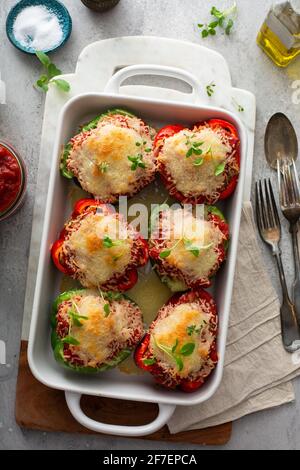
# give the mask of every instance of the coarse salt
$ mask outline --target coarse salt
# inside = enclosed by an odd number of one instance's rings
[[[13,32],[16,39],[23,47],[29,47],[35,50],[45,51],[46,50],[50,50],[61,43],[63,36],[63,32],[57,16],[46,7],[42,5],[37,5],[24,8],[17,16],[13,25]]]

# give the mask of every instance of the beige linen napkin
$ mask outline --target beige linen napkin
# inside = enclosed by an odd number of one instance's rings
[[[257,243],[256,232],[251,203],[247,201],[243,208],[236,270],[223,378],[221,385],[215,395],[205,403],[190,407],[178,407],[168,425],[171,433],[176,433],[184,430],[205,428],[234,420],[253,412],[290,402],[295,399],[291,380],[300,374],[300,357],[286,353],[282,345],[279,313],[280,303],[277,295],[272,286],[261,260],[261,253]]]

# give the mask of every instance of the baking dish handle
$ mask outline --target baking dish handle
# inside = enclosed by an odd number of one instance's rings
[[[137,426],[131,426],[115,425],[98,422],[85,415],[80,406],[81,394],[66,391],[65,394],[67,404],[72,415],[81,425],[95,432],[113,435],[132,437],[146,436],[155,432],[162,428],[169,420],[173,414],[176,407],[176,405],[158,404],[159,409],[158,416],[149,424]]]
[[[136,65],[124,67],[113,75],[106,86],[104,92],[108,94],[119,94],[119,90],[122,83],[127,79],[134,76],[147,75],[163,76],[178,79],[189,84],[193,89],[192,95],[195,103],[203,102],[203,96],[201,96],[201,85],[195,76],[189,72],[182,69],[168,66],[144,64],[146,65]]]

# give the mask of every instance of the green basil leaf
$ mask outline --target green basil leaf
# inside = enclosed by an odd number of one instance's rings
[[[62,72],[61,70],[57,68],[55,64],[51,63],[48,67],[48,75],[50,79],[60,75],[62,74]]]
[[[109,236],[105,236],[103,240],[103,245],[105,248],[109,248],[113,247],[113,242]]]
[[[226,162],[224,162],[220,164],[215,168],[215,176],[219,176],[220,175],[224,172],[226,164]]]
[[[73,337],[69,335],[68,335],[66,336],[62,339],[63,344],[64,343],[74,345],[78,345],[81,343]]]
[[[230,33],[234,23],[232,19],[229,19],[227,25],[225,29],[225,33],[228,35],[230,35]]]
[[[180,354],[184,356],[190,356],[194,351],[195,347],[195,343],[187,343],[183,346],[182,347],[180,351]]]
[[[171,250],[169,249],[167,250],[163,250],[165,251],[160,252],[159,257],[163,259],[168,258],[171,254]]]
[[[149,366],[154,365],[156,363],[156,359],[153,357],[154,358],[145,359],[144,358],[142,362],[144,363],[144,365]]]
[[[208,31],[209,30],[204,29],[202,32],[202,38],[207,38],[209,34]]]
[[[42,90],[42,91],[47,92],[49,88],[48,83],[40,80],[39,79],[36,83],[36,86]]]
[[[47,68],[48,68],[51,63],[51,61],[47,54],[41,51],[36,51],[35,53],[40,62]]]
[[[178,356],[174,356],[174,358],[178,367],[179,371],[182,371],[184,366],[182,359]]]
[[[202,157],[195,159],[195,161],[193,163],[194,166],[198,166],[198,167],[202,165],[204,161],[203,157]]]
[[[186,158],[188,158],[192,156],[194,152],[194,149],[192,147],[187,151],[186,156]]]
[[[190,249],[189,247],[189,251],[196,257],[199,257],[200,253],[200,249],[195,247],[191,247]]]
[[[219,24],[219,19],[218,21],[214,21],[208,24],[208,27],[211,28],[216,28]]]
[[[191,335],[195,332],[196,328],[196,325],[191,325],[187,327],[187,332],[188,336],[193,336]]]
[[[103,309],[105,314],[105,315],[103,316],[108,317],[110,313],[110,306],[108,303],[104,305]]]
[[[111,301],[117,301],[122,299],[123,297],[123,295],[121,293],[109,291],[110,292],[104,292],[104,298],[105,298]]]
[[[173,354],[176,350],[179,343],[179,341],[177,338],[176,341],[173,347],[172,348],[172,352]]]
[[[203,145],[205,143],[203,142],[195,142],[194,144],[193,142],[193,147],[197,148]]]
[[[214,16],[219,19],[222,18],[223,18],[223,13],[220,11],[214,6],[213,6],[211,10],[211,15]]]
[[[65,92],[69,92],[71,87],[70,88],[70,84],[66,81],[62,79],[53,79],[52,78],[51,83],[54,83],[60,90]]]

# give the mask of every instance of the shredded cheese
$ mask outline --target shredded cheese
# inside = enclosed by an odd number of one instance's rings
[[[169,315],[157,321],[151,333],[150,346],[157,360],[167,364],[173,369],[175,374],[186,377],[190,374],[198,372],[208,358],[211,346],[215,338],[214,334],[209,331],[211,315],[203,311],[200,304],[187,303],[174,306]],[[173,355],[179,355],[183,363],[183,369],[180,371],[175,359],[160,348],[159,344],[171,349],[177,344]],[[195,347],[191,355],[185,356],[180,354],[181,347],[189,343],[194,343]],[[189,336],[188,332],[188,327],[194,325],[198,331]]]
[[[131,193],[136,190],[136,186],[143,183],[153,177],[156,169],[152,149],[152,140],[150,135],[144,132],[141,126],[142,121],[137,118],[127,118],[128,126],[124,126],[116,117],[110,115],[109,119],[101,120],[97,128],[87,134],[86,138],[80,141],[77,137],[78,144],[74,145],[70,153],[68,160],[68,168],[76,175],[82,186],[86,191],[100,198],[104,201],[113,199],[115,195]],[[143,156],[142,160],[146,168],[137,167],[135,171],[131,169],[132,163],[128,158],[130,156],[137,156],[140,152]],[[151,149],[151,152],[145,152],[146,149]]]
[[[180,209],[164,211],[160,222],[163,235],[166,239],[162,250],[171,249],[170,255],[162,261],[164,265],[178,269],[188,276],[192,280],[205,279],[218,262],[218,246],[222,243],[223,237],[221,230],[209,221],[194,217],[191,212]],[[189,247],[199,249],[199,255],[195,256]],[[155,239],[151,241],[155,243]]]
[[[116,217],[116,214],[106,215],[90,213],[82,219],[78,228],[71,232],[70,236],[64,241],[64,250],[68,253],[68,257],[70,261],[75,267],[79,275],[79,279],[83,286],[90,287],[100,285],[112,278],[114,274],[121,273],[124,271],[131,260],[131,249],[134,241],[129,237],[118,240],[121,233],[123,238],[126,233],[127,228],[126,224]],[[112,242],[112,247],[106,247],[104,241],[107,236]]]
[[[214,194],[225,182],[225,172],[216,177],[215,172],[216,168],[227,160],[228,156],[233,150],[228,141],[224,133],[214,130],[207,126],[204,126],[199,129],[193,131],[186,129],[165,140],[163,147],[158,157],[158,161],[164,165],[168,173],[172,179],[177,190],[186,196],[198,194],[209,195]],[[199,166],[195,166],[194,164],[199,155],[194,154],[187,159],[187,153],[190,147],[186,142],[197,143],[203,143],[198,148],[202,150],[201,158],[203,158],[203,163]]]
[[[81,326],[77,326],[71,323],[69,334],[79,342],[79,345],[73,346],[74,350],[79,358],[84,361],[86,366],[95,367],[100,364],[105,363],[115,352],[129,344],[138,330],[139,334],[136,341],[138,341],[143,331],[142,318],[139,308],[127,300],[114,301],[110,302],[110,311],[109,315],[105,315],[104,305],[108,302],[95,291],[90,290],[76,299],[76,308],[79,315],[87,318],[80,318]],[[67,313],[69,309],[68,302],[61,306]]]

